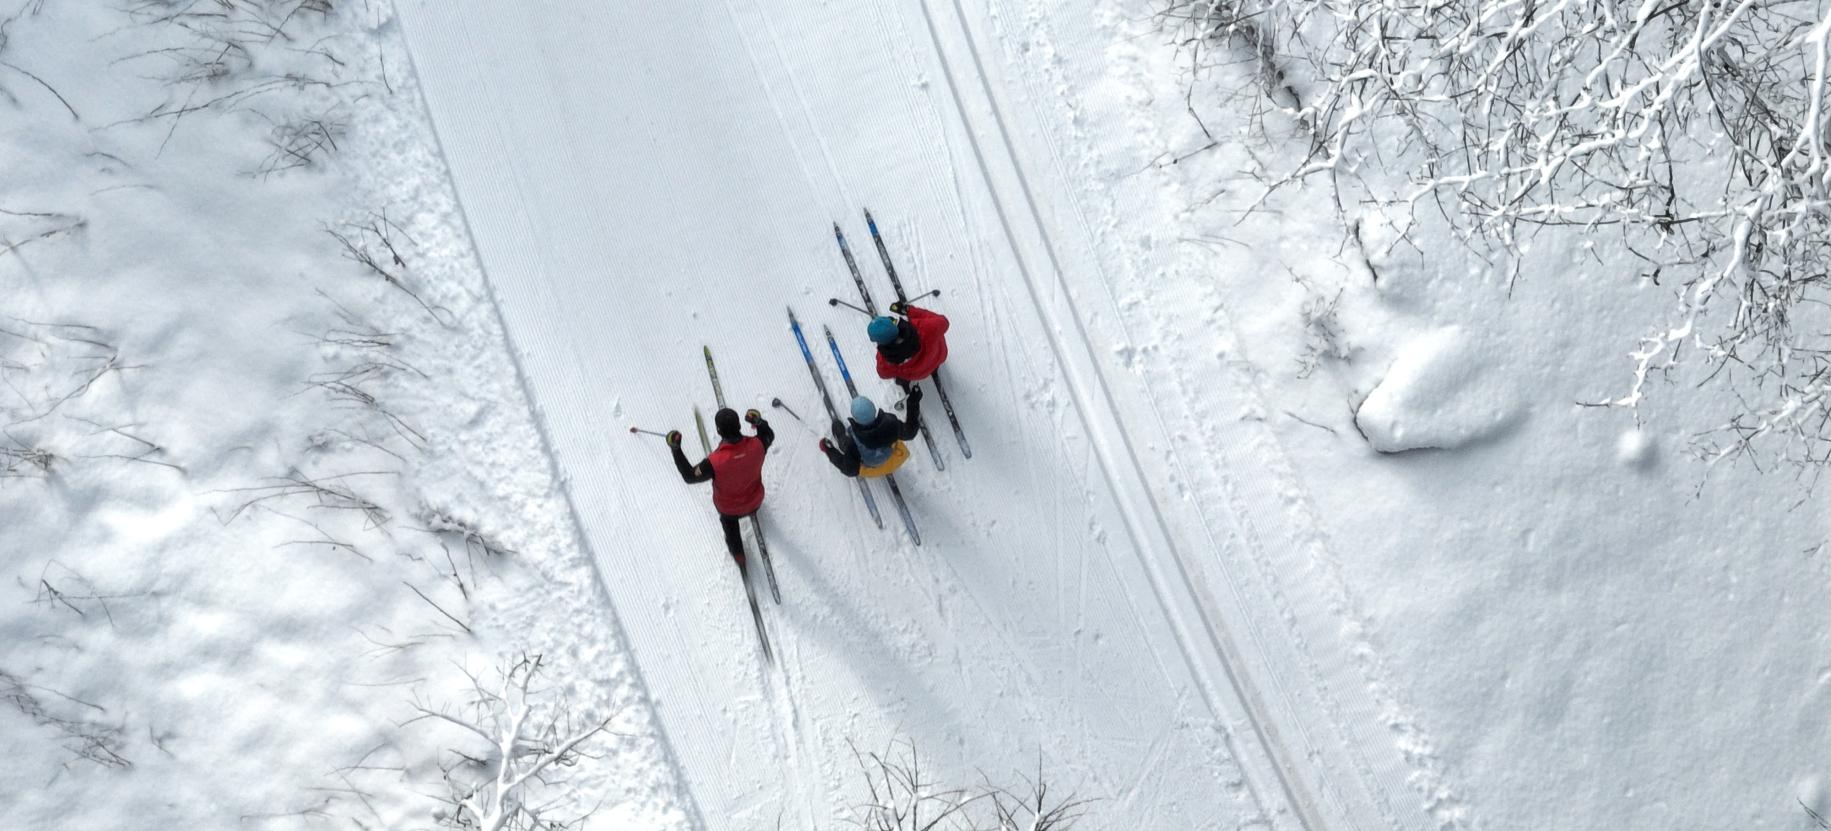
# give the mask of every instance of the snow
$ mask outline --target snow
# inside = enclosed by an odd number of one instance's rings
[[[1363,689],[1377,702],[1376,729],[1347,724],[1365,747],[1399,746],[1404,780],[1385,794],[1419,793],[1427,814],[1398,812],[1394,827],[1498,828],[1811,827],[1793,792],[1824,770],[1827,643],[1821,624],[1831,566],[1820,553],[1826,515],[1794,476],[1726,465],[1704,468],[1683,455],[1689,433],[1718,421],[1729,401],[1689,380],[1658,389],[1674,406],[1629,413],[1580,405],[1620,392],[1632,378],[1626,352],[1669,309],[1670,295],[1634,283],[1631,255],[1602,240],[1545,240],[1537,263],[1513,285],[1446,235],[1395,248],[1369,270],[1329,214],[1324,188],[1292,189],[1244,220],[1239,211],[1259,193],[1250,185],[1194,208],[1244,169],[1283,170],[1300,147],[1270,148],[1231,121],[1218,98],[1201,116],[1225,127],[1222,147],[1172,166],[1152,161],[1202,146],[1205,138],[1182,111],[1181,77],[1149,39],[1139,10],[1114,9],[1115,45],[1103,58],[1069,64],[1089,80],[1062,84],[1057,120],[1091,171],[1083,198],[1108,244],[1096,246],[1142,353],[1163,356],[1144,365],[1165,424],[1213,426],[1174,442],[1170,454],[1201,474],[1235,469],[1272,492],[1264,535],[1288,547],[1266,582],[1295,598],[1322,586],[1325,609],[1296,609],[1350,640],[1353,672],[1323,682],[1347,700]],[[1404,416],[1476,415],[1451,427],[1475,426],[1492,399],[1520,413],[1504,431],[1448,452],[1382,454],[1354,431],[1354,408],[1409,365],[1418,369]],[[1301,313],[1306,297],[1340,292],[1340,333],[1353,352],[1302,376],[1309,334]],[[1212,322],[1232,323],[1219,348],[1186,342]],[[1193,483],[1192,499],[1221,508],[1226,489]],[[1454,352],[1422,351],[1452,329],[1463,333]],[[1622,434],[1636,434],[1633,465],[1617,462]],[[1234,406],[1228,377],[1252,389],[1254,401]],[[1170,237],[1240,242],[1169,247],[1155,241]],[[1128,83],[1142,89],[1122,99],[1108,92]]]
[[[1629,429],[1622,432],[1616,443],[1616,459],[1624,465],[1641,468],[1655,464],[1658,458],[1658,444],[1654,437],[1638,429]]]
[[[21,828],[428,826],[453,748],[481,754],[472,740],[412,720],[415,705],[463,701],[463,668],[485,674],[503,657],[538,651],[560,668],[574,707],[609,718],[618,734],[596,748],[604,760],[555,797],[563,810],[602,810],[639,828],[678,827],[684,816],[669,758],[547,463],[405,65],[405,52],[385,6],[357,4],[327,16],[292,3],[185,9],[32,2],[0,4],[0,59],[40,76],[79,114],[74,117],[46,88],[4,69],[6,191],[0,195],[0,369],[6,450],[45,450],[48,463],[11,464],[0,484],[0,560],[12,590],[0,607],[0,754],[0,814]],[[436,319],[398,289],[348,261],[327,232],[381,209],[398,228],[403,281],[441,309]],[[336,146],[293,170],[267,168],[294,118],[321,119]],[[340,377],[377,401],[375,410],[311,384]],[[224,50],[228,39],[286,18],[277,33]],[[233,54],[192,84],[188,59]],[[161,117],[154,113],[235,93],[234,102]],[[462,519],[466,531],[430,527],[440,515]],[[513,555],[475,551],[484,540]]]
[[[986,669],[1004,661],[995,644],[967,653],[945,647],[988,629],[1055,645],[1078,624],[1035,630],[1004,616],[956,622],[907,600],[924,581],[991,586],[1026,619],[1060,623],[1061,589],[992,580],[972,552],[995,551],[1035,571],[1085,553],[1056,550],[1064,540],[1143,559],[1130,614],[1172,621],[1129,637],[1099,633],[1123,653],[1181,651],[1235,739],[1227,744],[1251,800],[1274,825],[1480,827],[1523,817],[1636,824],[1631,808],[1541,796],[1595,777],[1604,750],[1618,754],[1609,770],[1647,770],[1647,746],[1686,739],[1711,746],[1720,729],[1677,710],[1645,737],[1599,735],[1553,766],[1519,765],[1558,724],[1621,720],[1655,702],[1582,697],[1551,710],[1527,696],[1588,653],[1589,606],[1661,615],[1631,590],[1683,572],[1670,558],[1623,570],[1620,555],[1643,545],[1640,523],[1684,519],[1695,467],[1654,464],[1674,429],[1653,424],[1609,491],[1579,485],[1614,459],[1603,415],[1575,405],[1619,380],[1620,337],[1652,313],[1647,293],[1597,279],[1608,267],[1530,270],[1517,289],[1444,239],[1429,257],[1395,244],[1367,263],[1341,256],[1341,229],[1299,189],[1242,223],[1255,188],[1214,189],[1255,164],[1240,141],[1170,166],[1161,162],[1198,145],[1170,52],[1149,35],[1147,9],[1091,4],[821,8],[738,2],[656,18],[636,9],[579,17],[537,5],[467,36],[465,6],[410,5],[408,30],[465,202],[583,514],[641,506],[587,529],[606,565],[619,609],[662,608],[664,620],[632,624],[632,645],[663,698],[744,702],[740,709],[662,708],[691,790],[714,825],[787,811],[806,823],[835,801],[846,770],[840,741],[942,734],[938,771],[997,766],[1010,750],[1000,706],[1034,693]],[[774,305],[846,294],[843,273],[821,230],[866,204],[894,221],[890,237],[917,289],[943,284],[962,339],[953,365],[967,423],[1045,425],[1077,452],[1082,500],[1005,487],[997,526],[984,517],[984,467],[1008,468],[1009,443],[1036,440],[1033,426],[941,476],[905,477],[932,540],[896,571],[860,558],[899,544],[858,521],[774,521],[789,605],[769,612],[786,665],[777,687],[755,657],[699,493],[668,491],[668,472],[653,444],[604,442],[596,412],[655,426],[680,422],[683,403],[630,394],[631,385],[694,385],[694,344],[737,355],[726,384],[812,403],[790,347],[767,345]],[[823,582],[841,596],[874,598],[865,625],[896,632],[891,663],[922,668],[970,728],[937,727],[918,702],[848,686],[833,649],[810,646],[835,620],[818,613]],[[771,511],[824,517],[851,494],[790,439],[772,481]],[[1083,729],[1052,727],[1039,745],[1095,770],[1125,769],[1134,756]],[[1772,526],[1745,520],[1690,539],[1759,545]],[[1146,789],[1176,803],[1203,804],[1195,779],[1159,775]],[[1101,821],[1181,827],[1120,798]],[[643,556],[682,538],[708,554],[684,565]],[[1604,651],[1597,673],[1650,666],[1628,646]],[[671,614],[694,603],[724,611],[716,626]],[[1056,532],[1040,554],[1006,526]],[[591,47],[633,32],[637,42],[607,58]],[[734,771],[717,760],[735,757],[788,760]],[[609,284],[620,265],[661,280]],[[1108,695],[1137,671],[1101,669]],[[1691,671],[1712,665],[1705,650],[1673,658]],[[1376,216],[1366,227],[1376,247],[1393,224]],[[1053,701],[1031,719],[1075,721]],[[988,390],[1008,390],[1017,411],[1000,411]],[[1537,716],[1495,720],[1496,703]],[[614,305],[619,327],[585,311]],[[683,658],[679,643],[724,646]],[[1316,298],[1339,298],[1324,326]],[[1114,793],[1104,779],[1088,778],[1083,791]],[[572,99],[556,75],[593,92]],[[991,684],[945,682],[990,672]]]
[[[832,828],[861,797],[855,756],[907,741],[938,781],[961,785],[1042,773],[1056,792],[1094,799],[1085,828],[1814,828],[1828,798],[1831,521],[1795,470],[1691,458],[1691,437],[1736,408],[1725,388],[1657,374],[1639,411],[1595,406],[1630,386],[1637,334],[1661,328],[1673,301],[1609,236],[1545,233],[1516,277],[1431,222],[1381,205],[1336,204],[1320,180],[1266,196],[1253,174],[1286,169],[1307,149],[1223,67],[1185,98],[1186,64],[1139,0],[575,4],[558,0],[237,4],[186,17],[181,7],[1,1],[0,56],[0,87],[0,381],[0,562],[15,589],[0,604],[0,777],[0,814],[31,827],[431,827],[445,817],[443,771],[477,742],[422,711],[461,713],[470,683],[531,652],[550,666],[548,693],[611,730],[547,797],[594,829]],[[905,281],[953,319],[948,382],[976,455],[964,460],[933,405],[944,473],[918,442],[900,480],[925,544],[876,526],[813,446],[820,407],[781,308],[794,306],[835,389],[818,328],[830,323],[865,391],[885,401],[857,315],[825,304],[853,293],[829,230],[840,221],[881,304],[890,298],[859,209],[873,208]],[[775,421],[764,516],[784,600],[763,609],[780,665],[765,666],[704,488],[681,485],[659,441],[626,428],[688,428],[691,406],[711,407],[700,345],[717,354],[727,394]],[[376,254],[394,283],[355,261],[327,229]],[[1344,178],[1386,161],[1343,159]],[[778,396],[814,425],[768,408]]]
[[[1508,378],[1488,370],[1479,348],[1460,327],[1452,325],[1422,334],[1398,348],[1392,365],[1356,410],[1355,423],[1366,436],[1370,446],[1383,454],[1422,449],[1454,449],[1497,438],[1523,414],[1512,400]]]

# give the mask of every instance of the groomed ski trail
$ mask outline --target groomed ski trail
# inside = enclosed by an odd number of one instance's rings
[[[1277,722],[1290,727],[1314,791],[1326,803],[1332,827],[1473,829],[1481,826],[1432,736],[1387,661],[1379,624],[1346,579],[1347,564],[1358,554],[1352,541],[1330,541],[1312,496],[1274,424],[1278,407],[1264,388],[1264,371],[1241,358],[1257,351],[1241,340],[1233,305],[1212,276],[1219,269],[1265,274],[1282,266],[1272,257],[1165,243],[1194,199],[1212,199],[1212,181],[1174,164],[1163,170],[1180,184],[1119,196],[1091,172],[1121,161],[1100,158],[1100,147],[1124,157],[1179,144],[1172,136],[1190,125],[1180,107],[1160,107],[1145,136],[1132,133],[1143,116],[1126,110],[1126,139],[1136,146],[1119,148],[1102,118],[1118,102],[1161,84],[1124,55],[1149,55],[1148,45],[1130,41],[1115,54],[1086,48],[1114,46],[1140,25],[1132,20],[1105,31],[1092,22],[1117,7],[1113,0],[1066,0],[1045,9],[1023,0],[927,0],[931,7],[952,5],[989,99],[1002,98],[1016,125],[1013,166],[1038,168],[1037,224],[1076,254],[1076,268],[1061,275],[1066,291],[1086,301],[1082,334],[1096,354],[1127,355],[1108,366],[1122,378],[1140,376],[1119,394],[1132,432],[1167,438],[1146,460],[1163,478],[1157,493],[1176,527],[1207,542],[1182,575],[1196,593],[1205,593],[1248,645],[1249,663],[1278,669],[1264,673]],[[1289,235],[1333,247],[1343,230],[1334,220],[1284,220]],[[1169,302],[1136,303],[1140,285]],[[1254,197],[1248,192],[1230,200],[1238,211]],[[1231,424],[1213,435],[1196,425]],[[997,61],[989,73],[980,51]]]
[[[937,90],[946,49],[911,52],[911,39],[883,39],[884,8],[807,8],[775,0],[729,0],[720,8],[575,7],[549,0],[486,8],[480,0],[403,0],[401,11],[438,130],[552,447],[705,824],[717,828],[830,826],[851,775],[848,739],[869,747],[903,735],[960,783],[1003,770],[1032,770],[1039,754],[1073,772],[1072,790],[1104,800],[1101,826],[1154,828],[1297,827],[1305,799],[1276,797],[1275,771],[1228,738],[1252,709],[1198,668],[1139,539],[1137,510],[1110,468],[1117,427],[1095,426],[1099,404],[1081,391],[1035,280],[1017,278],[1025,245],[1009,228],[991,171],[963,172],[951,147],[976,140],[967,106]],[[857,213],[855,197],[928,233],[911,267],[950,289],[938,309],[955,318],[950,390],[971,430],[991,438],[960,471],[938,476],[912,458],[906,490],[932,539],[919,551],[871,525],[847,485],[795,431],[785,431],[764,473],[785,601],[771,622],[783,675],[782,701],[755,689],[757,662],[734,590],[697,550],[721,550],[708,494],[683,488],[662,457],[610,439],[603,423],[666,419],[671,385],[693,377],[690,346],[705,341],[733,359],[754,397],[731,405],[766,409],[770,394],[810,413],[805,367],[772,322],[783,300],[812,308],[846,278],[826,226]],[[855,362],[870,354],[862,332],[840,334]]]
[[[1096,358],[1082,313],[1062,280],[1063,270],[1057,245],[1043,219],[999,101],[991,89],[965,12],[956,0],[940,0],[952,15],[938,22],[932,0],[918,0],[956,114],[966,123],[971,153],[994,205],[998,224],[1016,256],[1017,265],[1038,312],[1050,321],[1051,347],[1070,378],[1079,417],[1098,447],[1101,475],[1121,498],[1121,511],[1139,554],[1166,557],[1175,563],[1180,585],[1171,588],[1152,569],[1155,596],[1166,611],[1190,604],[1215,655],[1195,655],[1194,637],[1179,628],[1178,643],[1194,674],[1205,678],[1203,689],[1218,716],[1238,707],[1256,743],[1229,742],[1238,759],[1275,784],[1280,794],[1269,803],[1263,790],[1255,794],[1262,808],[1289,810],[1305,831],[1324,831],[1329,828],[1297,769],[1304,759],[1282,736],[1257,687],[1266,681],[1248,676],[1234,635],[1202,596],[1154,493],[1122,414]],[[972,125],[974,120],[948,56],[948,46],[940,27],[943,23],[959,27],[958,43],[967,53],[1002,154],[997,163],[990,161]],[[1024,224],[1015,228],[993,165],[1005,164],[1021,198]],[[1047,269],[1041,276],[1023,252],[1041,250]],[[1221,692],[1210,678],[1218,673],[1229,688]],[[1073,340],[1061,336],[1064,328],[1073,333]]]

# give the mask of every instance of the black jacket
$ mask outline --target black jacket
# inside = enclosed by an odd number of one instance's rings
[[[712,480],[715,474],[708,457],[697,464],[690,464],[681,447],[677,445],[671,445],[672,457],[683,480],[689,485]],[[760,439],[766,449],[772,445],[775,435],[767,421],[760,418],[755,426],[756,437]],[[720,443],[727,441],[721,437]]]
[[[920,422],[919,411],[921,395],[918,391],[906,399],[907,418],[903,419],[881,410],[872,422],[864,424],[849,419],[852,432],[860,443],[873,448],[888,447],[898,440],[911,440],[918,434]]]

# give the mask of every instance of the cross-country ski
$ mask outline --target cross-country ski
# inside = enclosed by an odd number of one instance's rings
[[[746,418],[755,429],[755,435],[744,435],[736,412],[721,406],[713,419],[721,442],[715,449],[702,437],[702,445],[707,455],[699,463],[690,463],[682,450],[682,434],[677,430],[666,433],[665,440],[678,473],[687,484],[712,483],[714,503],[728,553],[737,566],[750,608],[762,651],[773,664],[773,651],[751,581],[739,521],[745,517],[754,517],[766,497],[761,478],[762,467],[767,450],[774,440],[774,434],[767,422],[753,412]]]
[[[839,420],[838,413],[825,382],[808,347],[805,336],[792,308],[787,311],[793,333],[807,369],[811,376],[829,420],[836,424]],[[884,528],[884,523],[874,497],[865,481],[860,479],[857,484],[861,497],[874,523],[880,530]]]
[[[892,318],[879,316],[875,304],[839,224],[834,223],[834,234],[849,272],[861,297],[864,313],[871,318],[867,326],[869,337],[882,348],[882,343],[876,339],[885,334],[886,328],[896,326]],[[918,419],[912,418],[937,469],[945,471],[946,463],[926,425]],[[915,351],[913,335],[898,348],[904,349],[912,356]],[[834,298],[833,303],[840,303]]]
[[[773,598],[777,604],[781,604],[781,596],[772,562],[762,528],[759,512],[754,510],[748,514],[759,553]],[[709,378],[714,391],[716,402],[722,413],[728,411],[724,394],[716,366],[709,346],[702,346],[702,352]],[[758,427],[759,433],[768,427],[757,410],[751,409],[746,412],[744,421]],[[768,442],[764,442],[767,449]]]
[[[971,459],[972,451],[941,379],[941,365],[946,359],[945,334],[949,325],[946,317],[914,306],[907,296],[886,244],[870,211],[866,208],[864,215],[875,246],[897,298],[890,310],[904,319],[877,318],[872,321],[871,339],[879,346],[878,374],[908,386],[925,379],[932,380],[963,457]]]

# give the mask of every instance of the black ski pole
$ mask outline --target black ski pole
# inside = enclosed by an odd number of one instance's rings
[[[829,437],[821,434],[797,416],[794,420],[798,428],[810,437],[818,439],[824,439]]]
[[[773,407],[779,408],[785,411],[798,422],[803,422],[803,419],[783,402],[780,398],[773,398],[771,403]]]
[[[629,429],[631,434],[638,434],[649,435],[666,438],[668,434],[664,432],[657,431],[640,428],[632,425]]]
[[[874,317],[873,314],[865,309],[837,298],[829,298],[829,306],[842,306],[869,317]]]

